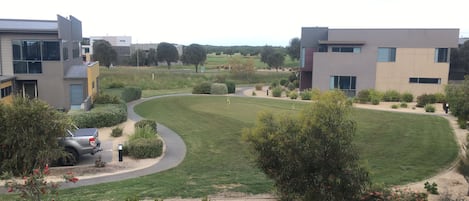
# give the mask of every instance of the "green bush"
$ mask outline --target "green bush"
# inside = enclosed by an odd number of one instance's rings
[[[442,93],[436,93],[434,94],[436,103],[443,103],[447,102],[446,100],[446,96]]]
[[[299,80],[294,80],[296,81],[293,81],[294,86],[297,88],[299,88]]]
[[[270,85],[270,87],[268,88],[272,89],[279,86],[279,85],[278,81],[273,81]]]
[[[143,120],[141,120],[135,123],[134,126],[135,129],[142,128],[144,128],[148,126],[148,128],[153,129],[151,130],[155,133],[157,133],[157,122],[153,120],[145,119]]]
[[[113,82],[109,84],[108,88],[112,89],[113,88],[123,88],[125,86],[124,83],[120,82]]]
[[[371,102],[374,98],[376,102],[376,99],[379,103],[382,99],[383,95],[384,94],[374,89],[369,89],[370,96],[370,100]]]
[[[285,87],[288,85],[289,81],[286,79],[281,79],[280,81],[280,85],[282,86],[286,86]]]
[[[97,128],[114,126],[127,120],[127,108],[126,104],[95,104],[93,109],[89,111],[77,111],[70,114],[73,123],[79,127],[84,128],[91,128],[95,127]]]
[[[252,91],[252,96],[256,96],[257,95],[255,91]]]
[[[130,102],[134,100],[137,100],[141,98],[142,90],[140,88],[136,87],[125,87],[123,91],[121,97],[122,100],[126,102]]]
[[[429,104],[428,104],[426,105],[425,105],[424,109],[426,110],[424,111],[431,113],[435,112],[435,107],[433,105]]]
[[[298,98],[298,93],[295,91],[291,91],[289,95],[290,99],[295,100]]]
[[[235,82],[231,81],[226,81],[225,83],[227,87],[228,93],[231,94],[235,93],[236,91],[236,86]]]
[[[423,107],[427,105],[428,104],[432,104],[436,103],[436,96],[433,94],[424,94],[417,97],[417,105],[415,106],[419,107]]]
[[[112,129],[111,136],[114,137],[118,137],[122,136],[123,132],[123,129],[119,127],[116,127]]]
[[[371,101],[372,105],[379,105],[380,101],[380,99],[376,98],[372,98]]]
[[[366,103],[370,101],[371,100],[370,97],[370,92],[367,88],[366,90],[362,90],[358,92],[357,97],[356,97],[359,103]]]
[[[255,86],[255,90],[259,91],[262,90],[263,86],[262,84],[256,84]]]
[[[302,91],[300,94],[301,100],[311,100],[312,96],[312,90],[310,89],[309,89]]]
[[[321,95],[321,91],[317,88],[313,89],[311,91],[311,100],[319,100],[319,98]]]
[[[142,138],[146,139],[150,139],[156,137],[157,135],[154,129],[155,128],[153,128],[149,126],[145,126],[143,127],[136,127],[134,134],[129,136],[129,141],[131,141]]]
[[[408,103],[413,101],[413,95],[411,93],[405,92],[407,93],[403,93],[401,96],[401,101],[405,102],[409,102]]]
[[[287,86],[288,89],[290,90],[294,90],[296,88],[294,84],[293,83],[289,83]]]
[[[383,101],[388,102],[399,102],[400,100],[400,96],[399,92],[398,92],[394,90],[390,90],[386,91],[383,95]]]
[[[194,86],[192,92],[192,94],[210,94],[211,90],[211,85],[213,85],[209,82],[203,82],[199,84]]]
[[[276,87],[272,89],[272,96],[275,97],[281,97],[282,91],[283,91],[281,87]]]
[[[391,108],[394,109],[398,109],[399,107],[399,105],[395,104],[391,105]]]
[[[116,96],[114,96],[106,94],[100,94],[95,97],[94,104],[120,104],[121,102],[121,100]]]
[[[400,105],[401,108],[407,108],[408,106],[409,105],[405,102],[402,102]]]
[[[210,94],[212,94],[223,95],[228,93],[227,85],[226,84],[218,83],[213,83],[211,86],[210,90]]]
[[[128,142],[125,146],[127,147],[125,151],[129,154],[128,155],[138,159],[149,158],[155,158],[161,156],[163,148],[163,144],[161,140],[156,137],[154,137],[149,139],[141,138],[135,139],[131,141]]]
[[[459,118],[458,118],[457,122],[460,128],[463,129],[467,129],[467,120]]]

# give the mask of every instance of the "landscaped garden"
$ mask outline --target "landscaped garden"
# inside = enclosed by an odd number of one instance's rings
[[[281,114],[296,114],[309,104],[305,102],[252,98],[233,97],[217,96],[182,96],[156,99],[137,106],[135,110],[143,117],[156,120],[172,129],[181,135],[187,145],[187,155],[182,164],[171,170],[143,177],[123,181],[65,190],[61,192],[64,200],[120,200],[127,197],[151,198],[182,197],[202,197],[206,195],[227,191],[253,193],[270,193],[273,189],[273,184],[252,162],[252,158],[246,144],[241,140],[242,129],[253,126],[258,112],[266,110]],[[394,185],[423,180],[448,167],[450,163],[456,159],[458,149],[448,122],[443,118],[436,116],[397,113],[359,109],[355,109],[353,115],[358,124],[358,128],[355,141],[360,151],[363,164],[369,169],[373,183],[377,184]]]

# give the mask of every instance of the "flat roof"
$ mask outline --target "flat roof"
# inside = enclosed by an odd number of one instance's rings
[[[15,76],[4,76],[0,75],[0,83],[3,82],[9,81],[15,78]]]
[[[66,73],[65,78],[87,78],[87,65],[83,64],[79,64],[81,65],[72,65]]]
[[[57,21],[45,20],[32,20],[12,19],[0,19],[0,32],[42,32],[40,33],[48,32],[58,32],[58,23]]]
[[[365,41],[335,41],[323,40],[319,40],[318,42],[319,44],[336,45],[364,45],[365,43]]]

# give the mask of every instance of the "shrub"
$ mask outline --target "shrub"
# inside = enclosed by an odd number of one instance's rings
[[[372,98],[371,101],[372,104],[375,105],[379,105],[380,101],[380,99],[376,98]]]
[[[401,101],[406,102],[412,102],[413,100],[413,95],[411,93],[405,92],[407,93],[403,93],[401,96]]]
[[[437,194],[435,195],[439,194],[438,191],[437,185],[438,186],[434,181],[431,185],[428,181],[424,183],[424,187],[426,190],[428,192],[432,194]]]
[[[153,128],[152,128],[149,126],[144,126],[143,128],[137,127],[134,134],[129,136],[129,142],[130,142],[134,140],[142,138],[146,139],[150,139],[156,137],[157,134],[156,133]]]
[[[135,129],[148,127],[148,128],[152,129],[152,132],[157,133],[157,122],[153,120],[145,119],[143,120],[141,120],[135,123],[134,126]]]
[[[459,118],[458,118],[457,122],[460,128],[463,129],[467,129],[467,120]]]
[[[203,82],[199,84],[194,86],[192,92],[192,94],[210,94],[211,90],[211,83],[209,82]]]
[[[400,96],[399,92],[398,92],[394,90],[390,90],[386,91],[383,95],[383,101],[388,102],[398,102],[400,100]]]
[[[127,120],[127,108],[126,104],[95,104],[93,109],[89,111],[77,111],[70,114],[73,123],[79,127],[84,128],[90,128],[95,127],[97,128],[114,126]]]
[[[223,95],[228,93],[227,85],[226,84],[218,83],[213,83],[211,86],[210,90],[210,94],[212,94]]]
[[[279,85],[278,81],[275,81],[271,83],[269,88],[272,89],[279,86]]]
[[[407,103],[403,102],[400,104],[401,109],[402,108],[407,108],[408,107]]]
[[[376,102],[377,100],[378,102],[378,103],[382,100],[383,94],[380,92],[374,89],[369,89],[370,97],[370,101],[374,102],[373,101],[374,98]]]
[[[299,88],[299,80],[294,80],[296,81],[293,81],[294,86],[297,88]]]
[[[125,86],[124,83],[120,82],[113,82],[109,84],[108,88],[112,89],[113,88],[123,88]]]
[[[136,87],[125,87],[123,91],[121,97],[122,100],[126,102],[130,102],[134,100],[137,100],[141,98],[142,90],[140,88]]]
[[[428,104],[426,105],[425,105],[424,109],[426,110],[424,111],[431,113],[435,112],[435,107],[433,105],[429,104]]]
[[[301,100],[311,100],[312,96],[312,90],[310,89],[306,90],[305,90],[300,93]]]
[[[319,89],[315,88],[316,89],[312,89],[311,92],[311,100],[319,100],[320,94],[321,96],[321,91]]]
[[[445,103],[446,101],[446,96],[442,93],[436,93],[434,94],[436,103]]]
[[[262,90],[263,86],[262,84],[256,84],[255,86],[255,90],[259,91]]]
[[[252,96],[256,96],[257,95],[255,91],[252,91]]]
[[[272,96],[275,97],[281,97],[282,91],[283,91],[282,88],[278,87],[276,87],[272,89]]]
[[[289,83],[287,86],[287,87],[289,90],[293,90],[296,89],[295,85],[293,83]]]
[[[358,92],[357,97],[358,102],[361,103],[366,103],[370,101],[371,100],[370,97],[370,92],[367,88],[366,90],[362,90]]]
[[[123,132],[123,129],[119,127],[116,127],[112,129],[111,136],[114,137],[118,137],[122,136]]]
[[[428,104],[432,104],[436,103],[436,96],[432,94],[424,94],[417,97],[417,105],[415,106],[419,107],[423,107]]]
[[[236,86],[235,82],[231,81],[226,81],[225,83],[227,88],[227,92],[230,94],[232,94],[236,92]]]
[[[121,103],[121,100],[116,96],[114,96],[106,94],[100,94],[96,96],[94,100],[94,104],[117,104]]]
[[[298,93],[295,92],[297,91],[291,91],[291,93],[289,95],[290,99],[293,99],[294,100],[298,98]]]
[[[283,86],[287,86],[289,82],[287,79],[281,79],[280,81],[280,85]]]
[[[145,138],[138,138],[128,142],[126,145],[127,149],[128,155],[138,159],[149,158],[154,158],[162,155],[163,144],[161,140],[156,137],[155,137],[147,139]]]
[[[394,109],[398,109],[399,107],[399,105],[395,104],[391,105],[391,108]]]

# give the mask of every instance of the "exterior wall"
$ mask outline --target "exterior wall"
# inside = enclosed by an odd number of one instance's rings
[[[98,93],[99,86],[98,79],[100,73],[99,68],[99,62],[95,62],[91,64],[90,64],[87,69],[88,81],[87,86],[88,84],[87,96],[91,97],[93,102],[95,98],[95,97]]]
[[[83,93],[82,95],[84,99],[86,99],[88,94],[87,90],[88,88],[88,80],[86,79],[67,79],[62,82],[64,82],[63,86],[65,91],[64,96],[64,100],[66,106],[68,106],[63,108],[69,109],[71,105],[70,96],[71,87],[70,86],[74,84],[79,84],[83,86]]]
[[[399,91],[400,93],[407,92],[412,93],[415,97],[425,93],[429,93],[444,92],[444,86],[448,83],[449,63],[437,63],[434,61],[435,53],[435,48],[396,48],[396,62],[378,62],[376,68],[376,89],[380,91],[393,90]],[[409,77],[426,78],[441,78],[441,84],[427,84],[409,83]]]
[[[314,52],[313,70],[312,72],[313,76],[312,83],[313,88],[317,88],[321,90],[330,90],[330,76],[356,76],[356,90],[359,91],[365,89],[374,88],[375,82],[375,68],[376,60],[374,59],[376,54],[373,51],[362,48],[362,53],[347,53],[325,52]]]
[[[416,96],[426,93],[442,92],[445,84],[448,82],[449,62],[443,63],[434,63],[435,48],[450,48],[457,47],[459,31],[458,29],[338,29],[316,28],[302,28],[302,49],[319,47],[319,40],[326,40],[324,44],[328,46],[328,52],[306,52],[302,56],[303,62],[312,55],[313,64],[311,72],[312,76],[312,88],[317,88],[321,90],[330,90],[330,76],[356,76],[356,91],[373,88],[382,91],[391,89],[403,92],[411,92]],[[396,62],[377,62],[379,47],[396,48]],[[426,78],[441,78],[441,84],[427,84],[409,83],[409,77]],[[361,51],[357,53],[348,53],[332,52],[330,47],[360,47]],[[306,65],[301,71],[308,74],[308,69]]]
[[[0,96],[0,103],[11,103],[13,100],[13,96],[11,93],[10,95],[2,98]],[[5,81],[7,82],[0,83],[0,89],[1,89],[8,87],[13,85],[12,81]]]

